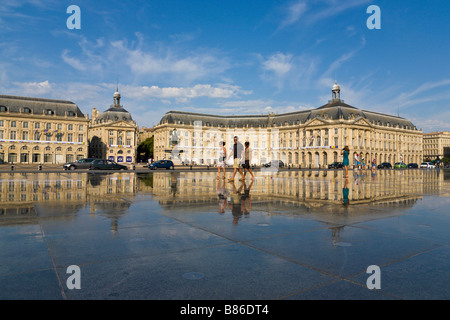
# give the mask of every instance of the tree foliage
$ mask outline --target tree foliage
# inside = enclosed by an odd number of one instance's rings
[[[138,160],[146,161],[150,158],[153,158],[154,148],[154,137],[149,137],[151,138],[148,138],[144,141],[140,143],[137,149],[138,156]]]

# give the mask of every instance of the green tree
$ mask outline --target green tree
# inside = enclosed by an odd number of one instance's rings
[[[137,149],[138,157],[138,161],[143,160],[141,161],[146,161],[150,158],[153,158],[154,148],[154,137],[149,137],[151,138],[148,138],[144,141],[140,143]]]

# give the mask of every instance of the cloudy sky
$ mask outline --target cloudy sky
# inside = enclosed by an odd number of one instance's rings
[[[153,127],[168,110],[175,110],[217,114],[259,114],[271,112],[280,113],[321,107],[331,98],[331,88],[336,79],[341,87],[341,98],[354,107],[405,117],[426,132],[450,129],[450,17],[450,0],[419,0],[303,0],[281,1],[257,0],[201,0],[142,0],[124,1],[4,0],[0,8],[0,94],[16,95],[70,100],[76,103],[84,113],[91,114],[93,106],[103,112],[113,103],[113,94],[118,84],[123,104],[140,126]],[[381,8],[381,29],[369,29],[366,22],[372,15],[366,11],[371,4]],[[78,5],[81,11],[80,29],[69,29],[66,22],[71,16],[66,9],[73,4]]]

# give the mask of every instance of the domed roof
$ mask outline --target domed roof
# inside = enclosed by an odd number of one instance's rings
[[[120,94],[117,90],[114,94],[114,104],[110,106],[110,108],[105,111],[98,116],[95,120],[96,123],[108,122],[119,121],[134,122],[134,121],[131,116],[131,114],[120,105]]]
[[[129,122],[134,121],[130,113],[122,107],[118,107],[113,105],[108,109],[99,115],[96,119],[96,121],[101,122],[122,121],[120,120]]]

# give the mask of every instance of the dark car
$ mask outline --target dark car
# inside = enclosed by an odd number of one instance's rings
[[[168,170],[171,169],[173,170],[174,169],[174,165],[172,161],[170,160],[159,160],[149,165],[149,169],[154,170],[162,168],[164,169],[164,168]]]
[[[63,165],[63,169],[66,170],[85,169],[89,169],[90,165],[95,159],[93,158],[88,158],[84,159],[80,159],[74,162],[67,163]]]
[[[281,168],[285,166],[284,165],[283,161],[279,160],[273,160],[270,162],[262,165],[267,168],[267,167],[271,167],[273,164],[273,166]]]
[[[417,163],[410,163],[406,166],[409,168],[418,168],[419,167]]]
[[[334,162],[329,165],[328,166],[329,169],[338,169],[343,168],[343,163],[341,162]]]
[[[392,168],[392,165],[391,164],[387,162],[384,162],[380,164],[380,166],[379,164],[377,168],[380,169],[381,169],[388,168],[386,169]]]
[[[127,166],[118,164],[115,162],[110,160],[102,159],[95,159],[95,160],[91,162],[89,169],[90,170],[128,170]]]

